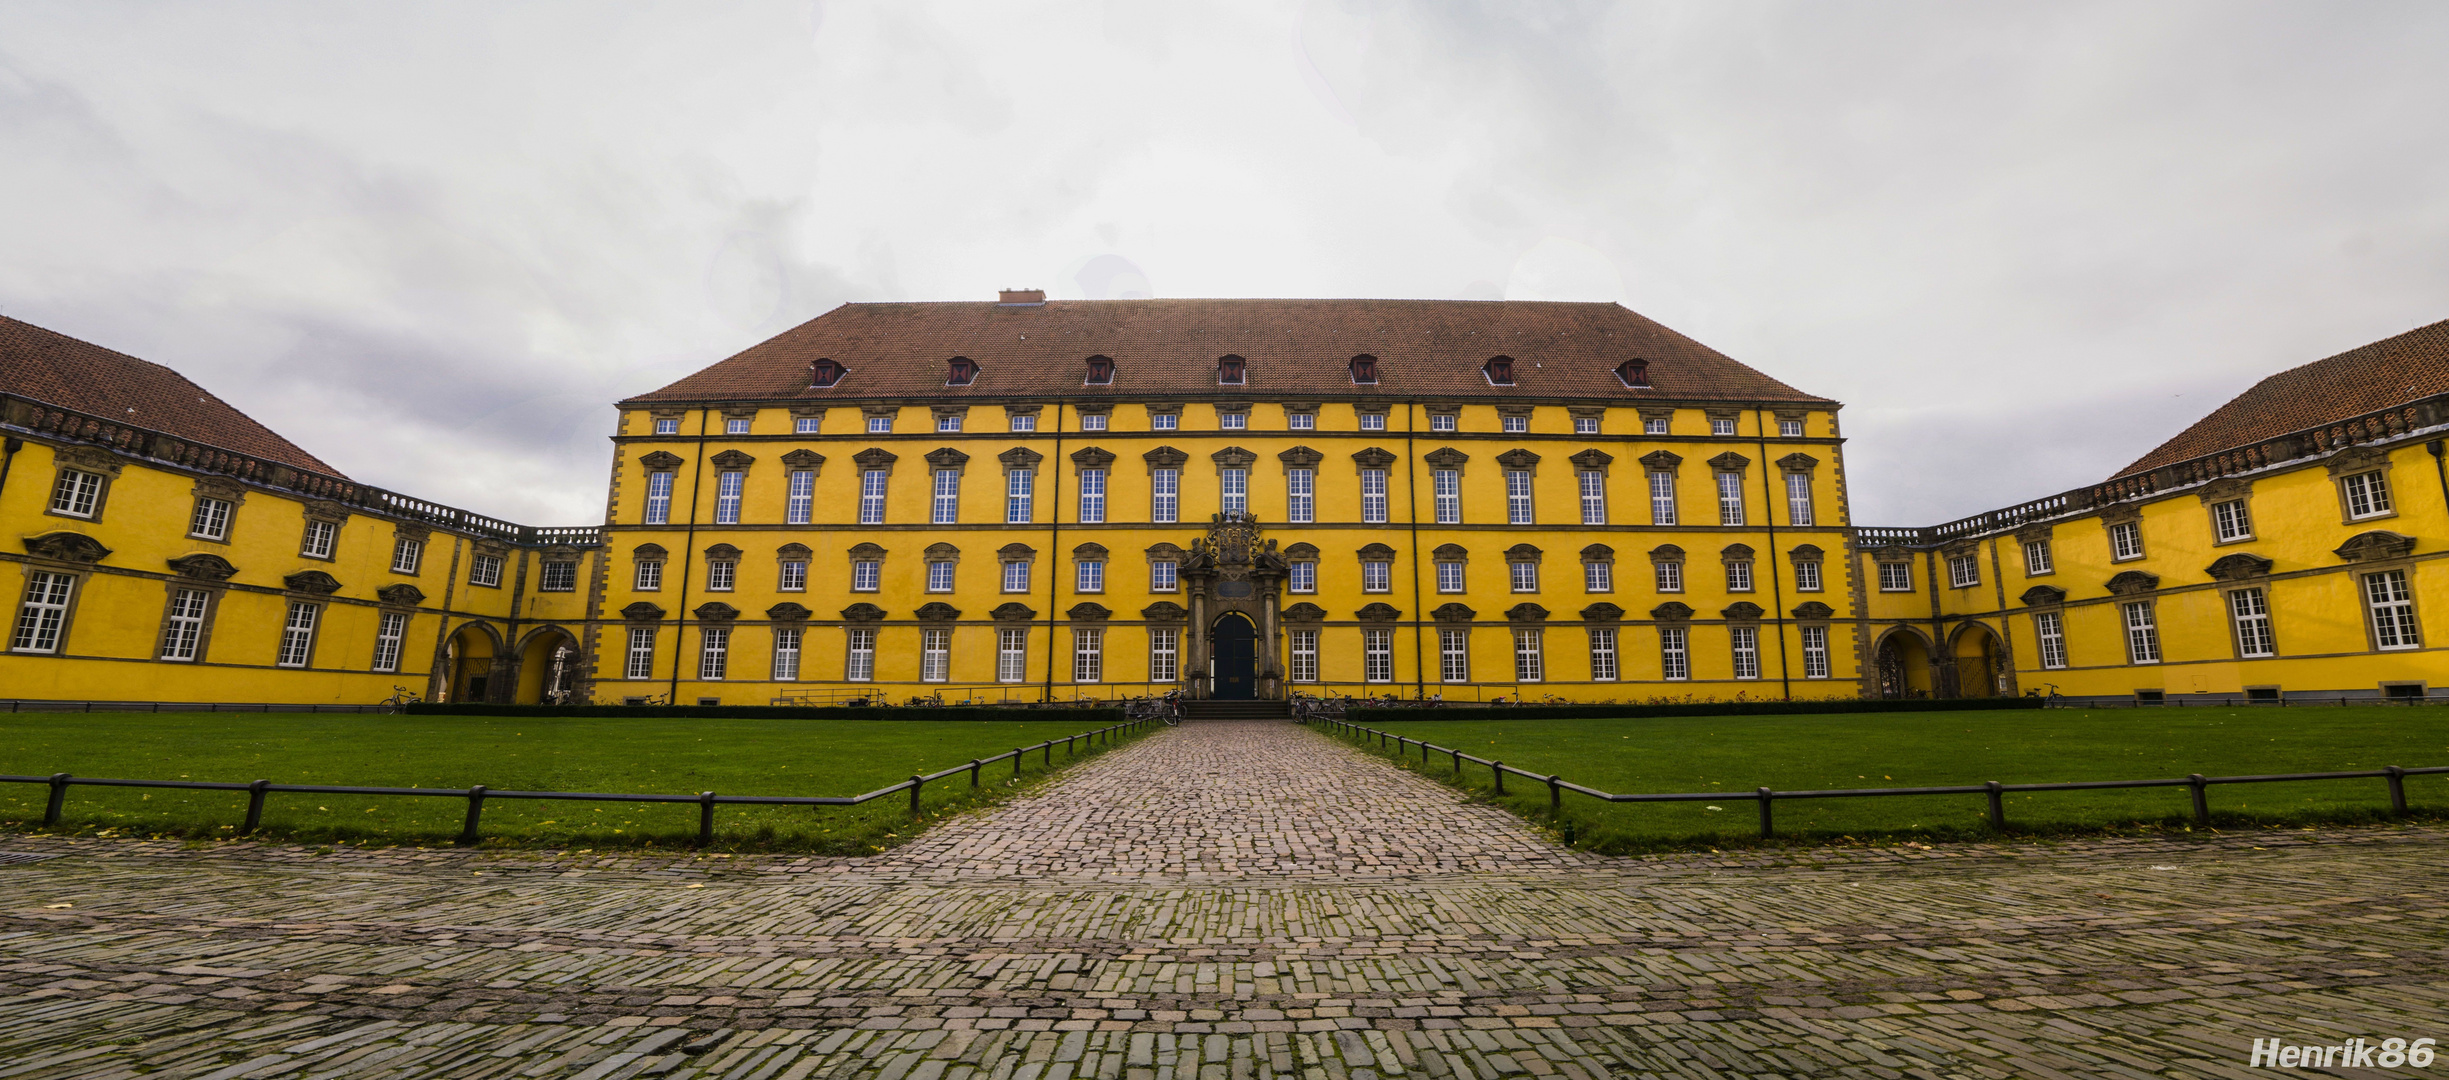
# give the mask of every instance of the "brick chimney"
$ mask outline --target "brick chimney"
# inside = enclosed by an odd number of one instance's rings
[[[1045,292],[1041,289],[1006,289],[999,292],[999,305],[1010,306],[1031,306],[1045,304]]]

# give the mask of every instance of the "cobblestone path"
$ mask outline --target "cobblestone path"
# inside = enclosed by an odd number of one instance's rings
[[[2449,829],[2425,826],[2142,840],[1602,859],[1557,850],[1512,819],[1291,725],[1217,725],[1170,730],[1093,761],[1037,794],[876,859],[710,858],[291,848],[0,837],[0,849],[55,857],[0,866],[0,1079],[76,1076],[839,1077],[867,1080],[1216,1080],[1673,1076],[2242,1076],[2253,1037],[2309,1042],[2449,1035]]]

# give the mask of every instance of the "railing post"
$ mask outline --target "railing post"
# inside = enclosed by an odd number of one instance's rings
[[[249,803],[242,832],[250,835],[259,828],[268,795],[269,780],[260,779],[249,784]]]
[[[1463,767],[1462,760],[1462,752],[1458,749],[1452,750],[1453,760],[1453,767],[1454,775],[1459,778],[1462,772]]]
[[[982,764],[981,759],[973,759],[971,765],[972,785],[974,789],[981,786]]]
[[[1504,765],[1501,761],[1492,763],[1492,770],[1494,777],[1496,794],[1504,795],[1505,791],[1503,782],[1504,770]]]
[[[2192,774],[2188,777],[2192,801],[2193,815],[2196,824],[2208,825],[2210,820],[2207,802],[2207,780],[2201,773]]]
[[[462,832],[456,842],[461,845],[474,845],[478,840],[480,821],[487,788],[483,785],[476,785],[468,789],[467,796],[468,803]]]
[[[712,844],[715,811],[716,805],[714,791],[703,791],[699,795],[700,811],[700,822],[698,844],[702,849]]]
[[[2006,826],[2002,798],[2002,783],[1993,780],[1985,782],[1987,797],[1989,820],[1991,827],[1995,830],[2004,830]]]
[[[1045,765],[1051,770],[1052,758],[1052,743],[1050,739],[1044,744],[1045,754]]]
[[[1551,797],[1551,817],[1561,815],[1561,793],[1560,776],[1551,774],[1546,781]]]
[[[1760,836],[1765,839],[1773,837],[1772,803],[1773,799],[1772,789],[1764,786],[1757,789],[1759,812]]]
[[[45,816],[43,824],[47,827],[57,825],[62,815],[64,801],[70,780],[70,773],[54,773],[49,780],[49,792]]]
[[[2388,786],[2393,814],[2405,815],[2408,811],[2404,788],[2404,769],[2393,765],[2386,767]]]
[[[921,812],[921,791],[924,781],[920,775],[914,774],[910,779],[910,809],[913,816],[919,816]]]
[[[1012,755],[1014,763],[1013,778],[1018,779],[1022,774],[1022,760],[1025,753],[1019,748],[1015,748]]]

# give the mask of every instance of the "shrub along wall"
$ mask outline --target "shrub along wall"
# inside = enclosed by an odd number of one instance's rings
[[[1107,707],[1066,707],[1030,708],[966,706],[929,707],[769,706],[573,705],[569,706],[468,703],[418,703],[405,706],[404,712],[413,715],[491,715],[514,716],[699,718],[744,718],[912,721],[1075,721],[1095,727],[1123,722],[1123,709]]]
[[[1803,701],[1700,702],[1667,704],[1592,704],[1549,706],[1445,706],[1434,708],[1373,706],[1351,708],[1347,717],[1354,722],[1449,719],[1460,720],[1621,718],[1732,715],[1764,715],[2036,709],[2044,706],[2044,698],[2002,698],[1879,700],[1846,699]]]

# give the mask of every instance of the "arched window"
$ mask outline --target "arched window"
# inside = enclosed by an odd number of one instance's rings
[[[1218,382],[1223,385],[1243,385],[1246,381],[1246,361],[1242,357],[1235,355],[1227,355],[1218,360]]]
[[[1086,362],[1087,368],[1085,385],[1109,385],[1113,382],[1115,367],[1114,361],[1108,357],[1100,355],[1089,357]]]
[[[811,386],[819,388],[835,386],[847,372],[841,364],[828,358],[821,358],[811,362]]]
[[[1500,386],[1515,385],[1513,370],[1513,359],[1506,356],[1497,356],[1489,359],[1483,366],[1483,370],[1490,384]]]
[[[969,358],[956,356],[948,360],[948,371],[946,386],[967,386],[973,384],[978,372],[978,364]]]
[[[1377,360],[1374,356],[1364,354],[1352,358],[1349,363],[1352,382],[1356,384],[1371,385],[1378,383]]]
[[[1625,361],[1615,369],[1621,382],[1628,388],[1651,388],[1652,384],[1648,376],[1648,360],[1636,358]]]

